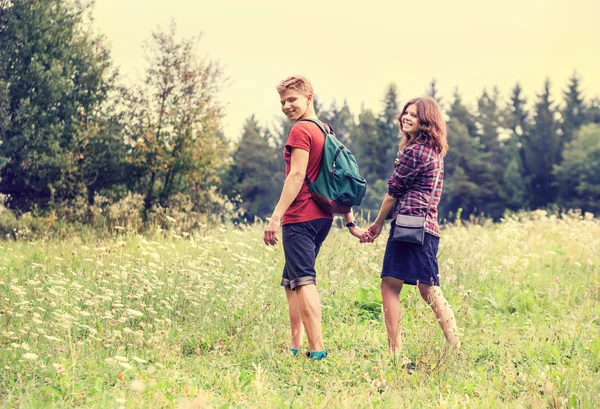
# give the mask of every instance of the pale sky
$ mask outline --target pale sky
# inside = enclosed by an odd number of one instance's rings
[[[436,78],[441,95],[446,102],[451,100],[454,88],[458,87],[464,101],[473,106],[484,87],[489,90],[496,85],[506,100],[516,82],[520,82],[530,103],[542,89],[545,77],[551,78],[554,101],[560,99],[569,77],[577,69],[586,98],[600,95],[600,0],[507,0],[492,2],[483,0],[361,1],[201,0],[96,0],[94,14],[96,31],[107,37],[113,61],[127,80],[142,77],[146,64],[142,45],[157,26],[167,30],[172,19],[177,23],[177,37],[190,37],[202,33],[198,54],[220,62],[230,80],[220,94],[228,113],[223,123],[226,136],[236,139],[240,136],[244,120],[254,113],[262,125],[271,125],[277,117],[282,117],[275,85],[289,75],[300,74],[307,76],[313,84],[317,98],[328,107],[335,98],[339,106],[346,98],[353,113],[358,114],[362,105],[379,113],[386,86],[393,81],[398,86],[400,102],[424,94],[432,78]]]

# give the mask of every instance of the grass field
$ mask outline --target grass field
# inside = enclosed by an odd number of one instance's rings
[[[186,408],[325,408],[471,408],[599,408],[600,400],[600,221],[574,214],[557,218],[538,212],[492,225],[449,226],[443,230],[439,254],[442,286],[455,311],[463,343],[462,357],[447,353],[444,339],[431,311],[412,286],[402,292],[405,355],[411,362],[404,366],[385,356],[387,346],[379,293],[379,272],[386,240],[362,246],[344,230],[331,231],[317,262],[318,284],[324,309],[323,328],[329,359],[320,363],[287,353],[288,332],[284,291],[278,286],[283,262],[282,247],[268,248],[262,243],[262,228],[224,226],[192,234],[163,232],[144,237],[122,230],[113,239],[101,240],[91,235],[62,239],[0,242],[0,407]]]

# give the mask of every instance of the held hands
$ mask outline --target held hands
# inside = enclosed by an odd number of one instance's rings
[[[365,230],[355,226],[349,228],[350,233],[355,237],[357,237],[360,241],[360,243],[372,243],[381,233],[384,224],[374,223],[366,230]]]
[[[359,238],[361,243],[370,243],[374,242],[376,238],[380,235],[384,224],[380,224],[375,221],[366,231],[357,227],[353,228],[357,230],[356,234],[350,229],[351,234]]]
[[[352,235],[360,240],[360,243],[367,243],[372,241],[369,236],[367,231],[356,226],[352,226],[354,227],[349,227],[349,231]]]
[[[281,221],[280,217],[274,215],[271,218],[267,226],[264,231],[264,241],[266,245],[276,245],[278,242],[277,234],[281,226]]]

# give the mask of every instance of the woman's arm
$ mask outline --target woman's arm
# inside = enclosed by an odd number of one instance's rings
[[[281,225],[283,215],[295,199],[300,191],[305,179],[309,156],[309,152],[298,148],[292,148],[290,163],[290,171],[286,178],[279,200],[274,210],[269,223],[264,232],[264,242],[268,245],[274,245],[278,242],[277,233]]]
[[[373,240],[379,236],[382,230],[385,221],[388,214],[389,214],[397,200],[393,197],[386,193],[381,205],[378,216],[374,222],[369,228],[368,230],[371,240]]]
[[[393,174],[388,181],[388,194],[397,199],[406,194],[413,184],[416,177],[422,169],[424,163],[423,158],[424,154],[422,145],[415,144],[408,147],[401,153],[396,161]]]

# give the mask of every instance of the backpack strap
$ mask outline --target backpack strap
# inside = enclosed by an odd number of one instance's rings
[[[311,122],[318,126],[321,131],[323,132],[325,137],[327,137],[328,133],[322,124],[318,121],[314,119],[310,118],[304,118],[306,119],[301,119],[297,122],[305,121],[307,122]],[[305,182],[308,186],[312,183],[308,177],[309,176],[305,176]],[[333,133],[333,129],[332,127],[328,125],[331,130],[331,133]]]
[[[325,136],[330,133],[334,133],[333,129],[331,126],[327,125],[330,129],[331,132],[327,132],[323,125],[318,121],[314,119],[310,118],[304,118],[306,119],[301,119],[298,121],[297,122],[305,121],[307,122],[311,122],[317,125],[321,130],[324,134]]]

